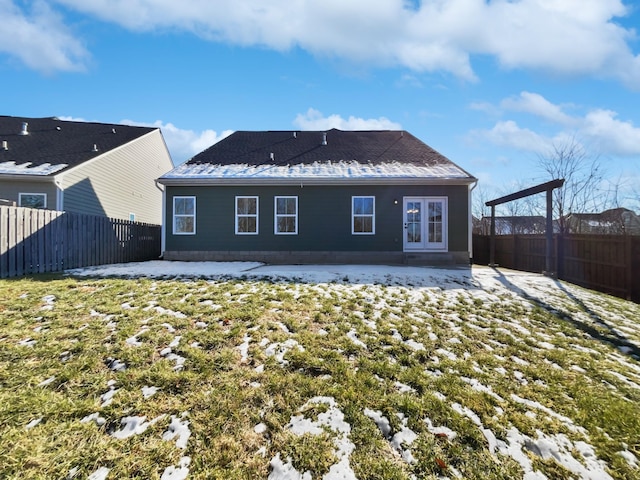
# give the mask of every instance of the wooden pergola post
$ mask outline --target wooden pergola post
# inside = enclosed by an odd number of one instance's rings
[[[557,276],[557,272],[554,271],[552,260],[553,246],[553,195],[552,196],[553,189],[548,189],[546,192],[546,225],[545,229],[546,239],[546,243],[545,274],[554,276]]]
[[[540,193],[546,192],[546,233],[545,270],[544,275],[556,276],[556,272],[553,272],[553,264],[552,260],[553,246],[553,197],[552,193],[554,189],[562,187],[565,181],[564,179],[557,179],[532,187],[486,202],[485,205],[491,207],[491,227],[490,250],[490,266],[498,266],[495,263],[495,206],[506,203]]]
[[[495,262],[495,206],[491,206],[491,212],[490,235],[490,261],[489,266],[494,267],[498,265]]]

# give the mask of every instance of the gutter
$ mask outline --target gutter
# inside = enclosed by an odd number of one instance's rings
[[[64,209],[64,188],[62,184],[61,180],[57,179],[54,178],[54,183],[56,187],[56,210],[59,211],[63,211]]]
[[[244,186],[248,185],[271,186],[297,186],[301,185],[312,186],[351,185],[469,185],[477,183],[477,179],[473,177],[432,177],[428,178],[414,177],[357,177],[353,178],[343,177],[338,178],[324,177],[308,177],[292,177],[288,178],[278,177],[244,178],[184,178],[161,178],[156,181],[165,186]]]
[[[55,177],[51,175],[24,174],[6,174],[0,173],[0,179],[5,180],[15,180],[26,181],[24,180],[47,183],[45,182],[51,182],[55,183]]]

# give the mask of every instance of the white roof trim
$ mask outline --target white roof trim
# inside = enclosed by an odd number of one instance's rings
[[[266,164],[258,165],[237,164],[223,165],[201,164],[182,164],[160,178],[159,183],[169,185],[270,184],[313,184],[317,185],[332,184],[375,184],[408,183],[422,184],[429,183],[447,183],[470,184],[476,179],[453,163],[431,166],[419,166],[397,162],[373,165],[354,162],[339,161],[341,162],[315,162],[309,165],[300,164],[288,166]]]

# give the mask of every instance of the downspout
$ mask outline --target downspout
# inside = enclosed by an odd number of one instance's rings
[[[54,183],[56,187],[56,210],[59,211],[63,211],[64,209],[64,189],[62,183],[59,179],[54,179]]]
[[[473,260],[473,226],[472,203],[472,193],[478,184],[478,180],[476,179],[469,190],[468,201],[468,223],[469,227],[468,236],[469,262],[471,266]]]
[[[155,185],[162,193],[162,209],[161,213],[162,217],[161,228],[161,253],[159,258],[163,259],[166,246],[166,188],[161,188],[159,185],[157,180],[155,180]]]

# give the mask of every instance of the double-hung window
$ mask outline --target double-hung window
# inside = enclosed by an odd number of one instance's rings
[[[258,196],[236,196],[235,223],[235,233],[238,235],[258,234]]]
[[[196,197],[192,196],[177,196],[173,198],[173,234],[178,235],[194,235],[196,232]]]
[[[46,194],[42,193],[19,193],[19,206],[29,208],[38,208],[42,209],[46,208],[47,200]]]
[[[275,199],[275,219],[274,232],[275,234],[294,235],[298,233],[298,197],[294,196],[277,196]]]
[[[371,235],[375,234],[375,196],[352,196],[352,234],[357,235]]]

